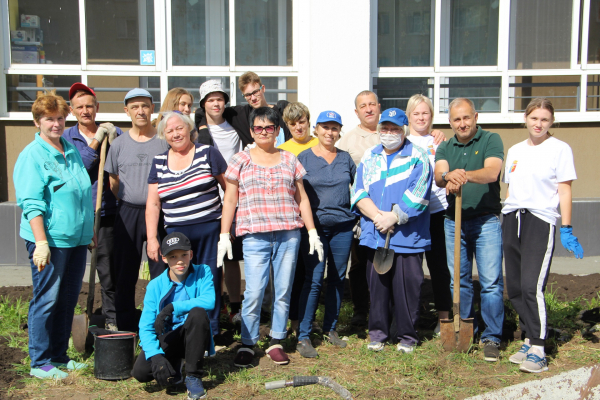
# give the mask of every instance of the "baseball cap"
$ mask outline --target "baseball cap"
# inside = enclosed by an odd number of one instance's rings
[[[382,112],[381,119],[380,117],[379,124],[386,122],[390,122],[395,124],[401,127],[408,125],[408,120],[406,114],[401,109],[395,108],[391,108]]]
[[[203,101],[210,93],[219,92],[223,93],[225,101],[225,103],[229,103],[229,95],[223,90],[221,82],[218,80],[208,80],[201,85],[199,89],[200,93],[200,100],[199,102],[201,107],[203,107]]]
[[[327,122],[335,122],[337,123],[341,126],[343,126],[341,118],[341,116],[337,113],[333,111],[324,111],[319,114],[319,115],[317,119],[316,124]]]
[[[126,95],[124,99],[124,104],[127,105],[128,100],[137,97],[146,97],[151,99],[151,102],[153,102],[153,98],[151,94],[146,90],[141,88],[137,88],[130,90]]]
[[[191,243],[189,239],[182,233],[178,232],[173,232],[165,237],[162,242],[161,251],[163,256],[167,256],[172,250],[182,250],[186,251],[191,249]]]
[[[71,100],[77,91],[82,90],[88,92],[95,97],[96,97],[96,95],[94,91],[90,88],[82,83],[78,82],[72,85],[69,90],[69,100],[70,98]]]

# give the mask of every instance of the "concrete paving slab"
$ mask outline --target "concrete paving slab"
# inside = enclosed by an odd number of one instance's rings
[[[565,372],[554,376],[539,380],[527,382],[469,398],[466,400],[508,400],[517,399],[521,400],[538,399],[551,400],[600,399],[600,363],[590,367],[585,367],[570,371]]]
[[[594,257],[586,257],[582,259],[576,259],[573,257],[555,257],[552,263],[551,272],[559,274],[587,275],[595,273],[600,273],[600,256]],[[0,265],[0,286],[27,286],[32,284],[30,266],[8,266]],[[429,271],[425,260],[424,259],[423,267],[425,275],[429,275]],[[89,265],[87,265],[84,280],[87,283],[89,274]],[[242,279],[245,279],[242,260],[240,263],[242,267],[241,272]],[[473,275],[477,275],[476,265],[473,266]],[[95,282],[99,282],[97,276]]]

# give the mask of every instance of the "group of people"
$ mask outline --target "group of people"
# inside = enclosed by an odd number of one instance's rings
[[[386,343],[395,342],[398,352],[413,353],[419,341],[416,326],[419,314],[424,255],[428,262],[439,319],[450,318],[452,285],[460,284],[462,318],[474,317],[472,259],[475,254],[481,287],[481,316],[486,327],[480,336],[485,360],[498,361],[504,311],[502,261],[504,253],[508,294],[519,315],[524,344],[510,360],[532,373],[548,370],[543,347],[547,328],[543,295],[553,253],[556,219],[562,217],[561,242],[580,259],[584,254],[571,228],[571,183],[576,177],[571,148],[548,133],[555,119],[552,104],[546,99],[533,99],[524,115],[529,137],[509,150],[503,175],[504,148],[500,136],[479,127],[473,102],[462,97],[452,101],[447,109],[454,136],[447,141],[441,131],[432,131],[433,107],[427,96],[412,95],[404,111],[393,107],[382,112],[376,94],[366,90],[355,97],[355,110],[361,124],[342,135],[342,119],[336,111],[323,111],[318,116],[311,135],[309,110],[304,104],[282,101],[269,106],[260,77],[250,71],[239,77],[239,87],[248,104],[228,107],[229,97],[216,79],[201,84],[199,104],[192,122],[193,95],[182,88],[171,89],[155,122],[152,94],[141,88],[132,89],[124,98],[124,110],[133,122],[128,132],[95,120],[100,106],[92,89],[78,82],[69,91],[70,108],[62,97],[48,92],[37,97],[31,111],[39,131],[17,160],[14,177],[18,205],[22,208],[21,232],[30,255],[34,291],[29,313],[29,343],[32,377],[64,378],[68,371],[85,367],[67,357],[69,330],[85,267],[86,249],[98,246],[97,269],[102,288],[102,309],[108,330],[139,331],[142,350],[131,374],[140,381],[156,380],[162,384],[181,381],[181,362],[185,358],[189,398],[206,396],[200,379],[204,356],[214,354],[214,340],[219,338],[223,279],[229,291],[231,321],[241,323],[241,344],[234,361],[235,367],[251,367],[264,309],[270,309],[270,342],[266,354],[276,365],[290,362],[280,343],[288,334],[288,318],[298,338],[297,350],[303,358],[319,356],[310,339],[325,273],[328,279],[322,337],[336,347],[347,347],[336,331],[348,264],[355,325],[369,327],[369,350],[382,351]],[[455,194],[462,190],[461,266],[460,283],[453,280]],[[145,242],[151,276],[138,325],[134,296]],[[385,245],[394,251],[392,267],[383,274],[374,266],[377,250]],[[103,187],[97,187],[102,141],[108,141]],[[103,196],[99,234],[93,232],[95,196]],[[239,262],[243,259],[246,285],[241,303]],[[503,208],[500,199],[500,177],[510,186]],[[78,123],[65,131],[65,119],[72,112]],[[395,333],[391,328],[392,316],[396,322]]]

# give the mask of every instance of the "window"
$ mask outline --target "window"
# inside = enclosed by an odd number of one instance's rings
[[[290,102],[298,101],[297,98],[297,77],[261,77],[261,81],[265,88],[265,99],[268,103],[273,104],[280,100],[286,100]],[[241,92],[238,91],[238,104],[247,104],[246,99],[242,97]],[[238,77],[236,77],[236,83],[237,81]]]
[[[545,97],[551,100],[556,111],[579,111],[579,92],[580,84],[578,76],[520,76],[512,78],[515,81],[509,84],[512,94],[510,97],[512,105],[509,111],[522,112],[526,109],[527,104],[534,98],[539,97]]]
[[[473,101],[476,111],[481,112],[500,112],[501,77],[452,77],[448,78],[442,78],[443,83],[440,86],[440,94],[441,112],[448,112],[447,108],[450,102],[456,98],[465,97]]]
[[[382,110],[390,108],[399,108],[405,111],[408,100],[413,94],[422,94],[433,99],[433,78],[374,78],[373,83],[373,91],[378,95]]]
[[[281,66],[292,65],[292,0],[235,0],[235,64],[241,66],[253,66],[257,65],[274,66]]]
[[[173,56],[173,65],[220,66],[229,65],[229,0],[220,1],[202,0],[191,1],[187,0],[171,0],[171,16]]]
[[[68,93],[69,89],[72,84],[81,80],[80,76],[42,75],[6,75],[7,89],[7,99],[8,111],[15,112],[20,111],[30,113],[32,105],[38,94],[48,90],[55,90],[57,94],[61,96],[68,101]]]
[[[86,22],[87,64],[137,65],[141,65],[140,50],[155,50],[154,31],[154,0],[113,0],[93,1],[87,0],[85,4],[86,8]]]
[[[379,0],[377,17],[378,25],[377,50],[378,49],[377,66],[381,67],[422,66],[433,66],[433,56],[430,52],[433,48],[433,33],[432,29],[434,12],[432,1],[425,0],[421,1],[407,0]]]
[[[449,33],[442,35],[442,44],[441,65],[448,66],[454,66],[497,65],[498,43],[499,0],[454,0],[448,3],[450,7],[449,14],[450,19],[443,19],[446,23],[442,25],[442,32],[446,32],[446,25]],[[444,42],[444,38],[449,38],[449,45]]]
[[[510,46],[509,69],[537,69],[570,68],[571,46],[572,2],[563,0],[512,0],[510,12]]]
[[[587,100],[586,111],[600,111],[600,75],[588,75],[587,88]]]
[[[588,45],[588,51],[587,62],[590,64],[596,64],[600,63],[600,0],[590,0],[589,24]]]
[[[16,64],[80,64],[80,39],[78,23],[79,17],[79,11],[72,0],[55,0],[51,1],[43,0],[9,0],[11,56],[11,63]]]
[[[160,93],[160,77],[117,76],[89,76],[88,81],[88,86],[94,90],[101,105],[101,112],[114,113],[123,113],[124,107],[124,98],[127,92],[134,88],[139,87],[148,90],[153,97],[153,103],[155,107],[155,112],[159,111],[161,102]]]

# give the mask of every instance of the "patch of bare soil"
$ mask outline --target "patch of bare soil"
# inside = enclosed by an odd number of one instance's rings
[[[0,337],[0,399],[17,399],[22,398],[8,389],[15,388],[19,389],[24,387],[24,384],[20,380],[22,377],[16,373],[14,364],[19,364],[27,355],[19,349],[8,347],[6,338]]]

